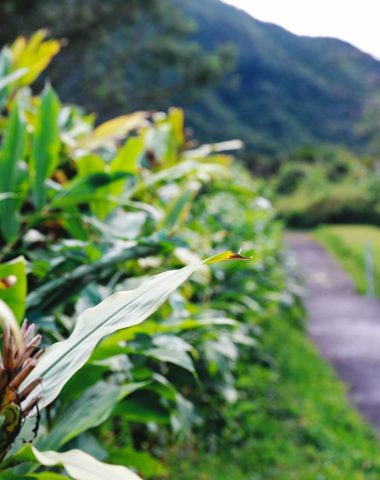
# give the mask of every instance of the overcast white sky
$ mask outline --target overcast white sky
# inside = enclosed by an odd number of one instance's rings
[[[376,0],[297,0],[222,0],[226,3],[234,5],[248,12],[257,19],[278,24],[296,34],[314,36],[329,36],[339,38],[349,42],[364,51],[380,59],[380,2]]]

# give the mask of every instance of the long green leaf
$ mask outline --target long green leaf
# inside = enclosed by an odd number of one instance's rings
[[[42,379],[40,408],[47,406],[57,397],[65,384],[86,362],[99,341],[106,336],[118,330],[139,324],[151,315],[164,303],[171,293],[179,287],[194,272],[205,264],[236,258],[243,258],[239,255],[231,252],[226,252],[201,262],[176,270],[167,271],[149,278],[137,288],[133,290],[116,293],[92,308],[87,309],[78,317],[73,331],[69,338],[48,348],[40,360],[37,366],[23,384],[23,388],[38,378]]]
[[[60,146],[58,123],[58,117],[60,105],[57,95],[49,85],[45,90],[41,98],[41,104],[39,110],[36,127],[34,135],[31,161],[32,175],[32,182],[34,201],[37,208],[43,207],[46,201],[46,192],[45,181],[54,171],[58,163],[58,157]]]
[[[19,161],[23,159],[25,153],[26,141],[26,123],[22,115],[18,101],[14,106],[4,134],[4,139],[0,154],[0,193],[9,193],[13,194],[17,197],[18,189],[18,167]],[[1,231],[6,240],[10,241],[16,236],[19,226],[17,211],[19,204],[17,198],[6,198],[0,202],[0,225]]]

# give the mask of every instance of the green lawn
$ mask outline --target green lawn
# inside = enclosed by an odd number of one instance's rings
[[[380,479],[380,447],[372,432],[348,404],[344,388],[328,365],[323,361],[301,328],[286,318],[271,318],[263,327],[264,351],[270,352],[271,360],[263,364],[257,362],[243,365],[239,382],[241,400],[224,412],[230,422],[224,434],[224,446],[216,453],[204,454],[202,442],[179,446],[169,460],[171,477],[180,480],[357,480]]]
[[[364,259],[366,244],[370,244],[372,249],[374,262],[375,292],[377,296],[380,296],[380,228],[371,226],[351,225],[341,225],[337,226],[324,226],[315,230],[313,236],[325,246],[327,250],[335,256],[346,271],[352,278],[359,293],[366,293],[367,290],[365,274]]]

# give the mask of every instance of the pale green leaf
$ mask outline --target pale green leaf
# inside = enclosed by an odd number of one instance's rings
[[[26,273],[26,262],[24,257],[20,256],[13,260],[3,264],[0,264],[0,297],[9,307],[13,312],[18,322],[21,323],[24,318],[26,303],[27,286]]]
[[[52,451],[41,452],[34,447],[30,447],[35,458],[41,465],[48,466],[63,466],[69,476],[76,480],[141,480],[140,477],[130,470],[122,466],[112,465],[100,462],[89,455],[79,450],[71,450],[66,452],[60,453]]]
[[[0,324],[3,331],[6,327],[13,332],[14,337],[19,345],[20,347],[22,344],[22,338],[21,331],[18,325],[15,317],[10,309],[6,303],[0,300]]]

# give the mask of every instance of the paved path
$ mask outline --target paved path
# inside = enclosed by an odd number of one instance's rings
[[[351,399],[361,413],[372,424],[380,435],[380,301],[357,295],[353,284],[346,274],[332,257],[319,244],[315,242],[306,234],[289,234],[286,238],[286,242],[295,256],[300,269],[305,279],[308,295],[305,302],[309,318],[308,328],[310,335],[326,359],[333,364],[339,375],[348,386]]]

